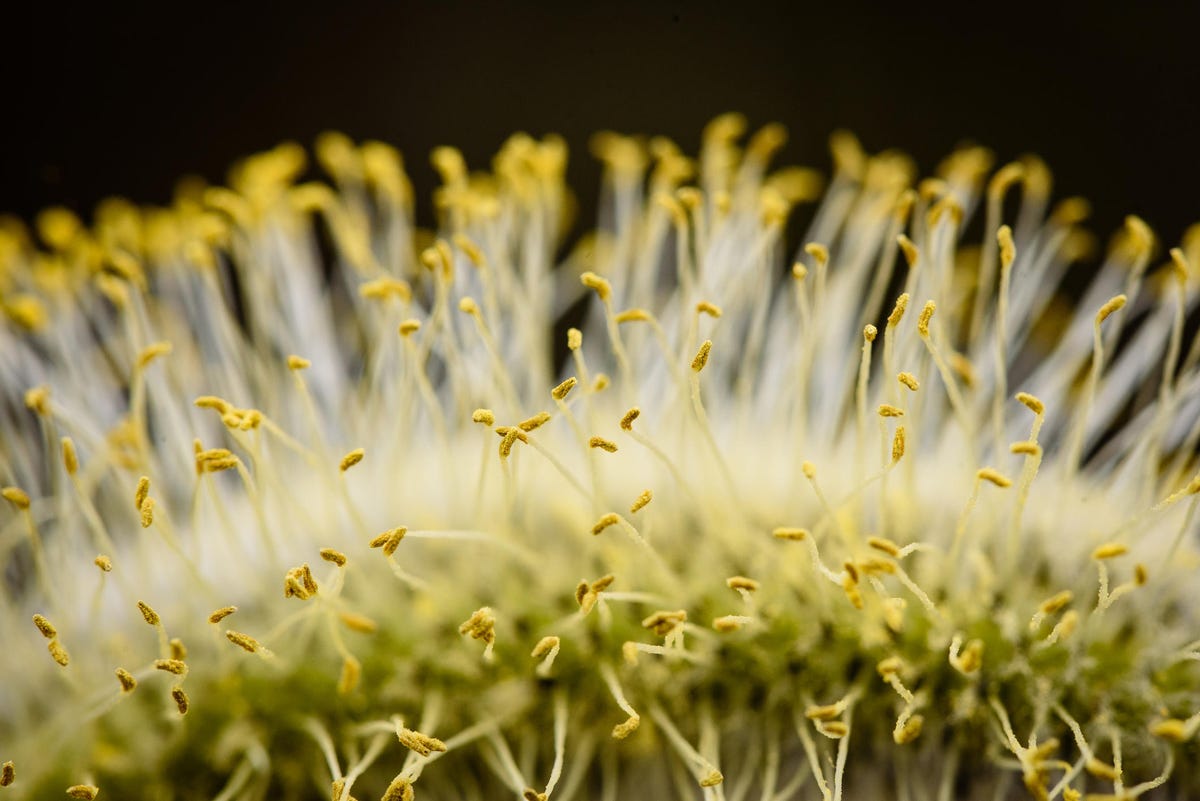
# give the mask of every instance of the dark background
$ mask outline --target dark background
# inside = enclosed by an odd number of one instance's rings
[[[563,133],[572,149],[570,178],[579,192],[585,221],[594,209],[598,171],[586,149],[588,133],[600,128],[668,135],[694,151],[702,125],[719,111],[742,110],[756,124],[779,119],[792,131],[784,160],[827,168],[826,136],[838,126],[855,130],[870,150],[896,146],[913,154],[925,171],[958,142],[969,139],[990,145],[1002,160],[1033,150],[1055,169],[1057,195],[1083,194],[1094,202],[1093,229],[1107,235],[1129,211],[1143,215],[1169,244],[1200,217],[1200,69],[1200,13],[1166,8],[1065,7],[1051,1],[1029,9],[989,3],[986,15],[967,3],[942,8],[900,1],[875,8],[828,1],[811,6],[726,3],[485,4],[261,6],[223,3],[138,5],[80,11],[61,7],[4,17],[0,51],[0,209],[28,217],[53,202],[87,213],[105,194],[122,194],[140,202],[165,202],[178,176],[193,172],[218,181],[235,158],[291,137],[306,144],[327,127],[395,143],[404,153],[420,196],[427,197],[435,181],[426,156],[435,144],[456,143],[479,168],[512,130]]]

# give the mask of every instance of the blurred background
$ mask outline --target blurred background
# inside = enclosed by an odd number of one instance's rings
[[[586,149],[588,134],[602,128],[670,136],[694,152],[702,125],[720,111],[741,110],[756,124],[781,120],[792,132],[782,160],[828,169],[827,136],[839,126],[855,131],[869,150],[898,146],[928,171],[956,143],[970,139],[994,148],[1001,160],[1032,151],[1044,157],[1056,173],[1056,195],[1083,194],[1094,203],[1093,227],[1104,239],[1130,211],[1144,216],[1169,245],[1200,216],[1200,159],[1195,142],[1200,123],[1199,12],[1098,3],[1075,11],[1051,2],[1030,10],[990,3],[987,15],[965,3],[952,10],[903,1],[867,10],[848,3],[802,4],[614,2],[593,5],[447,2],[427,5],[293,4],[286,8],[214,2],[204,4],[100,6],[82,12],[57,6],[6,12],[0,59],[5,112],[0,119],[0,210],[28,217],[47,204],[62,204],[86,214],[105,195],[120,194],[139,202],[165,203],[178,177],[195,173],[217,182],[237,157],[291,138],[307,144],[325,128],[387,141],[401,148],[422,199],[436,183],[426,156],[436,144],[455,143],[478,168],[513,130],[562,133],[573,151],[569,173],[586,223],[594,213],[599,171]],[[427,202],[420,223],[433,222]]]

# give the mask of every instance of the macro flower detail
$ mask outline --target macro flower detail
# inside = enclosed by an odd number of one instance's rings
[[[328,181],[306,180],[307,153],[291,142],[237,164],[226,188],[185,182],[169,209],[106,200],[89,227],[63,208],[44,211],[34,229],[0,218],[1,483],[0,750],[0,793],[17,797],[275,799],[819,799],[1188,798],[1200,792],[1200,555],[1195,514],[1200,493],[1200,339],[1188,323],[1200,297],[1200,228],[1163,254],[1147,223],[1130,216],[1077,299],[1062,291],[1075,264],[1096,251],[1081,198],[1051,202],[1051,173],[1035,156],[998,167],[983,147],[958,149],[926,179],[897,151],[868,156],[849,133],[832,137],[833,173],[769,166],[787,134],[770,124],[745,140],[746,120],[728,113],[709,124],[695,160],[668,139],[597,134],[591,148],[605,166],[598,230],[568,243],[574,205],[562,139],[512,136],[483,174],[450,147],[435,149],[437,230],[417,227],[414,190],[393,147],[323,134],[313,152]],[[797,260],[788,260],[789,225],[802,205],[808,224]]]

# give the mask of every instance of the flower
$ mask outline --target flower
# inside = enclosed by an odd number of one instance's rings
[[[1197,297],[1197,230],[1154,272],[1155,235],[1131,216],[1080,301],[1064,305],[1055,287],[1090,246],[1082,199],[1050,203],[1050,172],[1033,156],[998,169],[984,148],[960,149],[913,189],[914,165],[895,151],[868,157],[849,134],[834,135],[832,182],[805,168],[769,169],[785,131],[769,124],[740,146],[745,120],[726,114],[709,125],[696,162],[667,140],[598,135],[592,148],[606,166],[600,230],[564,251],[571,208],[561,139],[510,138],[486,175],[469,172],[458,150],[438,148],[437,234],[415,226],[413,192],[394,148],[325,134],[314,150],[331,183],[301,182],[306,153],[291,143],[242,162],[225,188],[185,185],[169,210],[106,201],[89,229],[63,209],[37,218],[41,248],[11,219],[0,228],[4,488],[0,743],[4,782],[39,797],[186,798],[664,798],[1069,798],[1200,792],[1200,598],[1196,530],[1200,340],[1184,337]],[[818,201],[800,258],[786,270],[784,231],[793,206]]]

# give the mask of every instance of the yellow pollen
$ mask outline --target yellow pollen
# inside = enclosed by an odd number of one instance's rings
[[[217,624],[224,619],[237,611],[237,606],[227,606],[212,612],[208,618],[208,622],[212,624]]]
[[[901,549],[896,543],[889,539],[876,537],[870,537],[867,541],[868,546],[885,553],[893,557],[899,557]]]
[[[707,788],[719,785],[723,782],[723,776],[720,771],[712,768],[704,777],[700,779],[699,784],[702,787]]]
[[[634,322],[647,322],[652,319],[650,313],[644,309],[640,308],[632,308],[623,311],[615,315],[613,319],[619,324]]]
[[[1127,302],[1127,298],[1123,293],[1112,298],[1103,305],[1098,311],[1096,315],[1095,321],[1098,326],[1105,320],[1113,313],[1123,308]]]
[[[907,236],[901,234],[897,236],[897,241],[904,255],[906,261],[910,269],[916,266],[919,256],[919,252],[916,246]]]
[[[691,369],[697,373],[703,370],[708,360],[712,345],[711,340],[705,340],[700,347],[691,364]]]
[[[11,785],[15,780],[15,764],[11,761],[6,761],[0,768],[0,787],[6,787]]]
[[[240,632],[230,630],[225,632],[226,638],[235,645],[250,653],[256,653],[260,646],[257,640],[250,636]]]
[[[148,528],[153,522],[153,516],[155,503],[153,498],[148,497],[141,503],[140,512],[140,523],[142,528]]]
[[[531,658],[539,659],[546,655],[555,648],[560,646],[560,639],[558,636],[551,635],[541,638],[530,653]]]
[[[339,567],[345,566],[347,559],[344,553],[330,548],[322,548],[319,552],[322,559],[326,561],[334,564]]]
[[[568,329],[567,338],[568,349],[571,351],[577,351],[582,345],[582,332],[578,329],[573,327]]]
[[[389,785],[380,801],[413,801],[414,797],[414,792],[410,781],[400,776],[396,776]]]
[[[478,305],[474,299],[470,297],[463,297],[459,302],[459,310],[464,313],[474,316],[479,314],[480,310]]]
[[[706,314],[713,318],[720,318],[722,314],[721,308],[707,301],[702,301],[696,304],[696,312]]]
[[[606,301],[610,298],[612,290],[611,285],[607,280],[594,273],[589,271],[582,274],[580,278],[582,284],[595,292],[602,301]]]
[[[57,635],[57,630],[45,617],[36,613],[33,617],[33,622],[43,636],[47,639],[54,639]]]
[[[615,726],[612,730],[611,735],[614,739],[621,740],[625,739],[638,729],[640,725],[640,716],[636,715],[632,715],[624,722]]]
[[[897,299],[893,309],[887,319],[887,324],[889,328],[895,328],[901,321],[906,310],[910,297],[908,293],[902,293]]]
[[[608,528],[619,523],[620,519],[616,513],[607,513],[600,518],[592,528],[592,535],[598,535]]]
[[[56,663],[63,667],[67,667],[69,663],[69,654],[57,639],[49,641],[47,648],[49,652]]]
[[[820,265],[825,265],[829,259],[829,252],[827,247],[822,244],[813,242],[805,245],[804,250],[810,256]]]
[[[28,494],[19,488],[12,486],[7,486],[0,490],[0,496],[11,503],[20,510],[27,510],[30,506],[31,502]]]
[[[183,661],[175,659],[159,659],[154,661],[154,667],[158,670],[171,673],[177,675],[182,675],[187,672],[187,666]]]
[[[792,272],[793,278],[798,281],[802,281],[807,277],[808,271],[807,267],[799,262],[793,263]]]
[[[929,324],[936,309],[934,301],[930,300],[926,302],[918,319],[918,332],[921,337],[929,337]]]
[[[219,413],[224,414],[232,409],[232,405],[223,399],[215,396],[199,396],[193,402],[196,407],[213,409]]]
[[[1059,611],[1069,604],[1074,598],[1073,593],[1069,590],[1063,590],[1042,602],[1039,606],[1039,610],[1046,615],[1053,614]]]
[[[825,735],[834,739],[840,739],[846,736],[849,732],[849,727],[843,721],[836,721],[823,722],[818,725],[818,729]]]
[[[611,441],[598,436],[594,436],[589,439],[589,448],[597,448],[612,453],[616,452],[618,449],[617,445]]]
[[[481,640],[490,645],[495,639],[494,627],[495,619],[493,612],[489,607],[482,607],[472,614],[470,618],[459,626],[459,633],[464,636],[469,635],[474,639]]]
[[[576,377],[569,377],[554,388],[551,392],[553,400],[564,400],[577,383]]]
[[[813,462],[805,460],[801,465],[803,473],[807,479],[811,480],[815,478],[817,471],[815,464]]]
[[[1187,725],[1185,721],[1173,718],[1154,722],[1150,725],[1148,730],[1152,735],[1177,743],[1183,743],[1188,739],[1187,732]]]
[[[805,528],[787,527],[776,527],[771,534],[777,539],[796,541],[802,541],[808,536],[809,532]]]
[[[187,655],[187,649],[181,639],[177,638],[172,638],[169,643],[171,658],[182,661],[186,659]]]
[[[186,715],[190,706],[189,698],[181,686],[176,686],[171,689],[171,695],[176,704],[178,711],[180,715]]]
[[[758,590],[760,586],[759,582],[753,579],[743,576],[738,575],[726,578],[726,583],[729,588],[735,590],[742,590],[750,592],[754,592]]]
[[[539,413],[519,423],[517,427],[522,431],[527,433],[535,430],[551,420],[551,415],[545,412],[539,412]]]
[[[147,624],[154,626],[160,625],[161,619],[157,613],[147,604],[143,601],[139,600],[137,603],[138,608]]]
[[[688,616],[685,610],[666,611],[662,610],[653,613],[642,620],[642,626],[652,631],[659,636],[667,636],[686,621]]]
[[[421,321],[414,319],[406,319],[400,323],[398,330],[400,335],[404,337],[408,337],[420,330],[421,326]]]
[[[630,512],[635,514],[638,512],[650,503],[653,497],[651,490],[647,489],[640,493],[639,495],[631,505]]]
[[[97,796],[99,792],[99,788],[93,785],[73,785],[67,788],[66,793],[69,797],[76,799],[83,799],[86,801],[93,801]]]
[[[1134,581],[1136,586],[1144,586],[1147,582],[1149,578],[1148,571],[1144,564],[1139,563],[1135,565],[1134,572]]]
[[[979,480],[985,480],[1001,488],[1011,487],[1012,481],[994,469],[989,467],[978,469],[976,475]]]
[[[1012,443],[1010,446],[1010,452],[1016,454],[1036,456],[1040,456],[1042,452],[1041,446],[1034,442],[1026,441]]]
[[[1016,400],[1017,400],[1028,408],[1036,415],[1040,415],[1044,413],[1045,409],[1043,402],[1036,397],[1028,393],[1020,392],[1015,395]]]
[[[592,391],[594,393],[599,393],[608,387],[610,383],[609,377],[604,373],[598,373],[593,382]]]
[[[50,389],[44,385],[30,389],[24,394],[24,402],[27,408],[33,411],[40,416],[47,416],[50,411],[49,401],[50,399]]]
[[[919,388],[919,383],[914,375],[907,372],[900,372],[897,377],[898,381],[910,390],[916,392]]]
[[[137,360],[137,365],[138,369],[143,369],[151,362],[158,357],[169,354],[172,349],[172,345],[168,342],[163,341],[154,343],[148,346],[139,353]]]
[[[311,361],[296,355],[289,355],[286,362],[290,371],[300,371],[309,368],[311,365]]]
[[[133,691],[137,687],[137,682],[134,676],[128,671],[122,668],[117,668],[115,674],[120,684],[123,693],[128,693]]]
[[[881,404],[878,409],[878,414],[882,417],[900,417],[904,415],[903,409],[887,404]]]
[[[1087,772],[1102,779],[1114,782],[1119,779],[1121,774],[1110,764],[1103,762],[1093,756],[1084,764]]]
[[[827,705],[819,705],[809,706],[805,711],[805,715],[809,720],[828,721],[836,719],[843,711],[841,705],[837,704],[829,704]]]
[[[981,669],[984,646],[982,640],[974,639],[969,642],[963,650],[951,659],[951,665],[965,675],[970,675]]]
[[[893,732],[893,739],[896,744],[901,745],[910,743],[919,737],[923,727],[924,717],[919,714],[914,714],[906,720],[904,724],[896,728]]]
[[[373,620],[365,616],[349,612],[341,612],[338,617],[347,628],[360,633],[369,634],[375,633],[378,629],[378,624]]]
[[[627,411],[620,421],[620,429],[627,431],[632,431],[633,423],[640,415],[640,409],[637,407],[633,407]]]
[[[61,440],[61,449],[64,467],[68,475],[74,476],[77,472],[79,467],[77,452],[73,440],[69,437],[63,437]]]
[[[495,415],[491,410],[483,408],[475,410],[472,415],[472,421],[489,427],[493,425],[495,421]]]
[[[1126,545],[1118,543],[1106,543],[1096,548],[1092,554],[1092,558],[1096,560],[1105,560],[1114,558],[1127,554],[1129,549]]]
[[[343,658],[343,662],[337,687],[337,691],[339,695],[346,695],[353,691],[357,686],[361,675],[361,665],[356,659],[348,655]]]
[[[111,572],[113,568],[113,564],[111,560],[108,556],[101,554],[94,559],[94,563],[103,573]]]
[[[881,677],[886,679],[891,676],[898,674],[902,671],[904,664],[899,656],[890,656],[877,663],[876,668],[877,672]]]
[[[867,324],[863,330],[863,337],[866,342],[872,342],[876,339],[878,332],[877,327],[871,324]]]
[[[448,749],[445,743],[440,740],[416,731],[401,727],[397,732],[398,739],[402,745],[424,757],[428,757],[433,751],[444,752]]]
[[[1000,257],[1002,265],[1007,266],[1011,265],[1015,258],[1015,247],[1011,229],[1008,225],[1003,225],[998,229],[997,236],[999,245]]]

